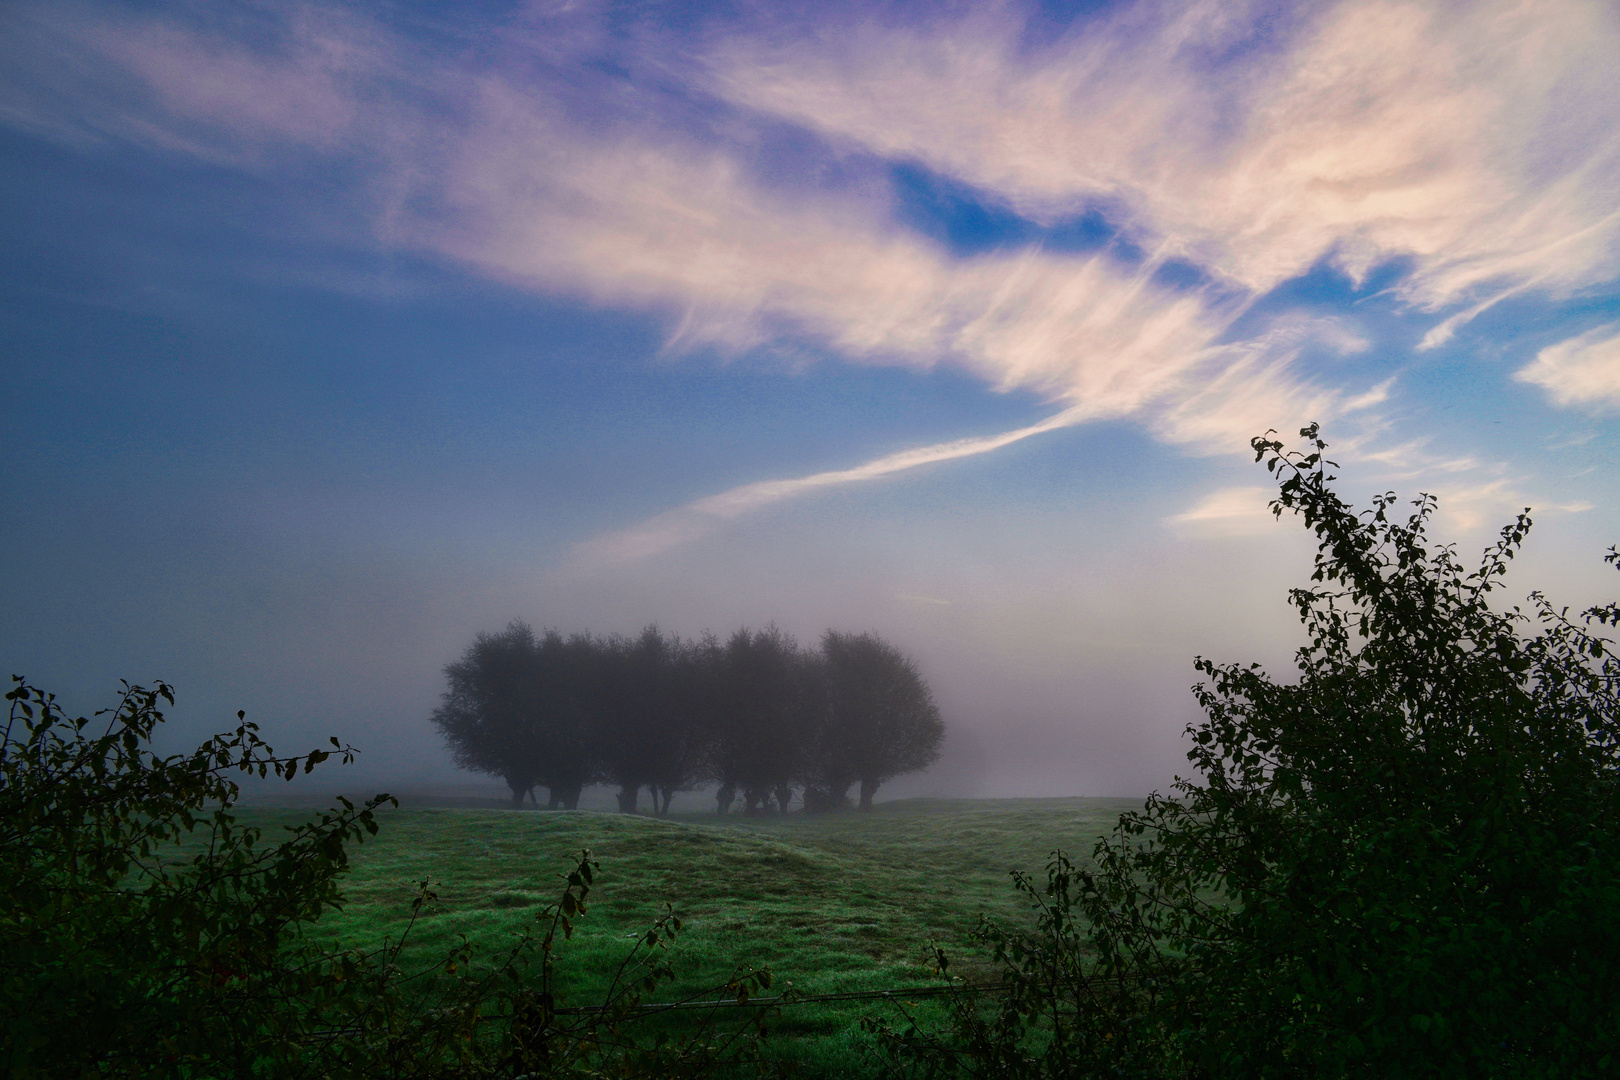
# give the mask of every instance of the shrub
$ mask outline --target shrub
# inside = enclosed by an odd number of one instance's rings
[[[1425,495],[1401,521],[1390,493],[1359,514],[1335,495],[1324,443],[1309,426],[1303,454],[1265,436],[1252,443],[1258,457],[1281,481],[1273,512],[1296,512],[1320,540],[1311,587],[1290,592],[1307,633],[1294,682],[1277,682],[1258,666],[1195,661],[1206,680],[1194,690],[1208,718],[1188,729],[1196,775],[1123,817],[1082,869],[1055,855],[1045,886],[1019,882],[1041,905],[1037,932],[985,931],[1005,962],[1011,991],[999,1007],[963,997],[950,1034],[887,1030],[898,1057],[916,1072],[986,1076],[1389,1077],[1604,1076],[1620,1068],[1620,665],[1601,629],[1620,623],[1620,606],[1595,607],[1575,616],[1532,593],[1529,611],[1487,603],[1532,524],[1520,514],[1472,571],[1426,534],[1437,503]]]
[[[213,737],[191,754],[160,758],[147,748],[172,690],[128,685],[105,723],[66,717],[52,697],[15,677],[0,758],[0,1067],[8,1077],[440,1077],[610,1075],[696,1076],[721,1061],[746,1057],[754,1044],[747,1030],[714,1032],[706,1025],[682,1039],[637,1039],[619,1030],[669,972],[662,953],[680,925],[672,911],[634,941],[596,1009],[560,1014],[553,991],[557,945],[583,911],[596,868],[587,851],[563,880],[561,894],[508,949],[482,958],[464,944],[422,971],[407,974],[398,964],[404,938],[367,950],[330,951],[305,940],[300,932],[340,903],[348,846],[378,832],[377,808],[395,801],[382,794],[358,808],[346,799],[273,845],[234,818],[235,772],[291,779],[333,755],[351,758],[348,746],[279,758],[239,712],[235,732]],[[744,972],[727,987],[742,999],[770,982],[767,972]],[[424,881],[413,904],[413,917],[435,899]]]

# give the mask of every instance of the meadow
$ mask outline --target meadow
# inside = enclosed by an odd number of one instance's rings
[[[973,932],[982,915],[1013,925],[1031,918],[1008,876],[1013,869],[1039,874],[1054,847],[1082,857],[1135,800],[1073,798],[1033,800],[905,800],[879,805],[869,813],[719,818],[712,814],[662,818],[589,812],[546,812],[404,806],[381,814],[381,833],[353,850],[344,908],[324,915],[312,933],[331,945],[369,946],[406,932],[419,883],[428,881],[437,898],[411,926],[401,965],[408,971],[432,963],[463,937],[479,951],[499,950],[556,897],[580,850],[588,848],[601,867],[588,909],[561,953],[565,1005],[591,1005],[637,935],[671,905],[685,925],[669,955],[676,977],[657,990],[657,1002],[705,997],[738,970],[768,966],[780,988],[812,995],[939,986],[931,945],[938,944],[952,959],[951,972],[979,982],[997,978]],[[861,1075],[875,1066],[859,1024],[861,1017],[896,1007],[881,1000],[789,1004],[771,1019],[767,1053],[807,1077]],[[268,840],[309,811],[262,808],[242,809],[241,820],[265,827]],[[928,1014],[942,1008],[936,1000],[919,999],[915,1007]]]

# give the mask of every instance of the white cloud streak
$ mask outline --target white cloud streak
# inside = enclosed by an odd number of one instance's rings
[[[1277,496],[1274,488],[1245,486],[1219,489],[1206,495],[1187,511],[1169,518],[1169,523],[1187,532],[1203,536],[1250,536],[1266,534],[1274,529],[1277,520],[1269,508],[1269,502]]]
[[[990,436],[968,438],[895,452],[847,469],[825,471],[803,477],[746,484],[695,501],[624,530],[591,540],[575,549],[573,569],[591,569],[644,559],[708,534],[716,525],[769,505],[816,490],[870,481],[924,466],[987,453],[1025,439],[1078,423],[1088,417],[1082,409],[1069,409],[1033,425]]]

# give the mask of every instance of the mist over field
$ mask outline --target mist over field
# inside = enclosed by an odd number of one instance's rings
[[[82,713],[109,705],[121,678],[178,688],[163,745],[179,751],[248,712],[276,747],[297,752],[335,735],[362,751],[335,786],[413,789],[500,782],[454,769],[429,719],[445,688],[443,666],[514,619],[565,633],[717,635],[775,625],[807,645],[827,630],[877,633],[916,660],[950,731],[935,768],[888,784],[880,796],[1140,796],[1185,771],[1194,656],[1259,663],[1286,677],[1299,636],[1285,593],[1308,578],[1313,540],[1297,521],[1270,517],[1271,479],[1251,460],[1250,437],[1321,421],[1349,497],[1439,495],[1437,533],[1469,558],[1526,505],[1537,523],[1500,603],[1537,589],[1576,607],[1605,597],[1601,552],[1620,537],[1620,188],[1619,22],[1609,3],[1302,3],[1281,14],[1246,4],[965,5],[471,4],[467,6],[9,3],[0,31],[0,365],[8,390],[0,439],[0,660]]]

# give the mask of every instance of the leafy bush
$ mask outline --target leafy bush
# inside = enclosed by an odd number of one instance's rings
[[[184,755],[162,758],[147,749],[171,689],[128,686],[104,726],[86,718],[68,719],[50,696],[16,678],[0,755],[0,1067],[8,1077],[427,1077],[700,1074],[720,1062],[746,1056],[753,1044],[747,1030],[715,1033],[705,1026],[681,1039],[633,1039],[619,1029],[669,972],[662,953],[680,924],[671,911],[632,943],[600,1006],[561,1014],[553,991],[557,946],[583,911],[597,867],[586,852],[564,879],[562,893],[507,950],[482,958],[463,944],[425,970],[407,974],[397,964],[404,938],[370,950],[326,951],[299,932],[339,904],[348,846],[378,831],[377,808],[395,801],[383,794],[357,808],[346,799],[275,845],[234,819],[235,773],[292,777],[334,755],[351,758],[348,746],[278,758],[249,721]],[[769,982],[767,972],[745,972],[732,979],[728,990],[743,999]],[[424,881],[413,904],[413,918],[435,899]]]
[[[1281,479],[1274,513],[1297,512],[1320,539],[1312,586],[1290,592],[1309,638],[1297,654],[1298,680],[1280,683],[1257,666],[1195,661],[1206,680],[1194,689],[1208,719],[1189,728],[1196,776],[1123,817],[1084,870],[1055,855],[1045,886],[1018,882],[1040,905],[1036,933],[985,930],[1005,964],[1011,991],[1001,1000],[962,996],[949,1034],[885,1027],[898,1060],[917,1074],[993,1076],[1379,1077],[1612,1076],[1620,1065],[1620,666],[1601,629],[1620,624],[1620,606],[1594,607],[1575,617],[1533,593],[1529,611],[1487,604],[1530,527],[1528,512],[1506,527],[1473,571],[1426,535],[1436,500],[1424,495],[1403,522],[1389,493],[1359,515],[1334,493],[1324,444],[1312,426],[1301,454],[1266,436],[1253,441],[1256,457]]]

